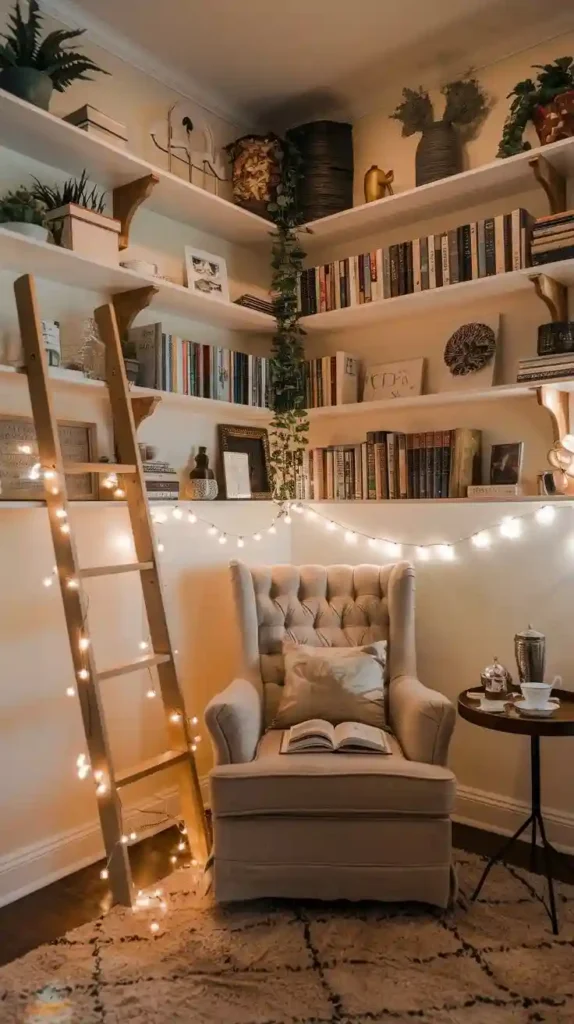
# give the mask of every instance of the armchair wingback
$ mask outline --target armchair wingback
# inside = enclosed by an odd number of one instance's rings
[[[215,895],[220,901],[264,896],[335,897],[421,900],[444,906],[449,897],[451,852],[450,814],[455,794],[455,776],[445,767],[455,710],[445,696],[424,686],[417,678],[414,629],[415,595],[413,566],[405,562],[388,565],[276,566],[252,568],[234,561],[230,567],[242,643],[240,676],[206,708],[206,720],[215,750],[216,766],[211,775]],[[302,754],[285,756],[279,753],[281,733],[271,727],[284,682],[283,638],[315,646],[357,646],[387,639],[389,720],[393,730],[391,755]]]

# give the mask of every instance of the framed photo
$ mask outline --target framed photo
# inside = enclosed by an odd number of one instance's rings
[[[252,495],[248,453],[243,452],[223,451],[223,467],[226,495],[227,499],[250,499]]]
[[[31,469],[38,460],[38,451],[33,420],[27,417],[0,415],[0,500],[23,500],[38,501],[44,497],[43,481],[30,480],[29,475]],[[74,421],[58,421],[58,429],[63,458],[68,462],[97,462],[97,424]],[[97,500],[99,496],[99,482],[96,474],[66,476],[66,486],[69,500]],[[20,450],[24,447],[31,449],[30,453]]]
[[[219,433],[222,471],[222,484],[225,489],[226,497],[232,497],[227,492],[225,469],[225,453],[241,453],[248,456],[248,471],[251,499],[268,500],[272,497],[270,481],[270,466],[268,432],[264,429],[231,425],[218,425]]]
[[[363,402],[380,400],[418,396],[422,393],[424,358],[414,359],[378,364],[366,368],[363,392]]]
[[[523,442],[510,443],[493,445],[491,451],[490,474],[490,484],[498,485],[505,484],[515,485],[519,483],[523,453]]]
[[[229,302],[229,293],[226,263],[222,257],[208,253],[191,246],[185,246],[185,257],[187,281],[187,287],[194,292],[208,298],[217,298]]]

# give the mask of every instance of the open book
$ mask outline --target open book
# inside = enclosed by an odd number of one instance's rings
[[[313,719],[293,726],[284,732],[280,749],[281,753],[333,752],[390,754],[391,750],[387,737],[382,729],[356,722],[344,722],[335,727],[325,720]]]

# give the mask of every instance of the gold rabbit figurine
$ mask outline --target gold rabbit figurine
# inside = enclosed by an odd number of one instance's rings
[[[394,195],[392,184],[394,178],[394,170],[386,172],[382,170],[376,165],[372,165],[365,174],[364,181],[364,187],[365,201],[368,203],[379,199],[387,195]]]

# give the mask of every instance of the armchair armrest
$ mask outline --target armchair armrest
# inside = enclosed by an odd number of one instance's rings
[[[211,700],[205,710],[205,720],[213,743],[216,765],[247,762],[253,760],[262,729],[262,699],[257,687],[246,679],[237,678],[223,691]]]
[[[425,686],[417,679],[411,676],[403,675],[394,678],[390,684],[390,714],[391,724],[407,759],[433,764],[446,765],[448,749],[455,722],[456,712],[454,707],[446,696]]]

